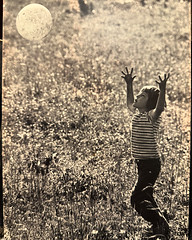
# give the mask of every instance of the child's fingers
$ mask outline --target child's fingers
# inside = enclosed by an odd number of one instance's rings
[[[125,79],[125,76],[121,76],[121,77]]]
[[[129,73],[128,70],[127,66],[126,69],[127,75]]]
[[[170,73],[168,73],[167,79],[169,79],[170,75]]]
[[[136,76],[136,75],[132,78],[133,80]]]
[[[162,79],[160,75],[159,78],[162,83]]]
[[[133,68],[131,68],[131,74],[130,72],[131,76],[133,72]]]
[[[158,84],[161,84],[157,81],[154,81]]]
[[[124,75],[127,75],[122,71],[120,72]]]
[[[164,74],[164,81],[167,81],[169,79],[170,75],[170,73],[166,74]]]

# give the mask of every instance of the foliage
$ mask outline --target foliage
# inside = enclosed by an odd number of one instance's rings
[[[189,137],[190,127],[189,123],[190,87],[188,65],[190,61],[189,44],[189,6],[188,2],[170,1],[145,1],[145,7],[138,1],[101,1],[93,2],[94,9],[92,14],[82,17],[78,5],[75,1],[41,1],[52,13],[54,20],[54,26],[50,34],[40,42],[31,43],[19,36],[15,28],[15,18],[20,9],[30,1],[18,0],[17,4],[13,1],[6,1],[4,19],[3,114],[3,155],[5,239],[87,239],[91,240],[140,239],[149,226],[133,211],[129,203],[130,195],[136,179],[136,169],[130,154],[130,124],[132,116],[127,111],[125,85],[121,78],[121,71],[126,66],[132,66],[137,76],[134,87],[136,93],[144,84],[154,84],[158,75],[169,71],[171,75],[167,91],[167,108],[163,115],[163,120],[159,138],[159,145],[164,163],[158,180],[155,194],[159,205],[165,210],[170,223],[173,239],[185,239],[188,225],[189,175]]]

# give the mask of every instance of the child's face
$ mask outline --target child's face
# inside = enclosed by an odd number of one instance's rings
[[[137,95],[133,104],[134,107],[139,109],[140,110],[146,110],[147,108],[148,94],[144,91],[141,90],[138,95]]]

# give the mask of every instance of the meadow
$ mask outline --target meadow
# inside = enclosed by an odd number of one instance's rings
[[[87,15],[82,15],[77,0],[39,0],[38,2],[49,9],[53,17],[53,27],[49,35],[39,42],[31,42],[24,39],[18,34],[15,25],[16,16],[22,7],[36,1],[22,0],[4,0],[3,95],[3,185],[5,240],[20,240],[34,239],[47,240],[141,240],[150,227],[130,206],[130,196],[137,177],[137,172],[130,151],[130,125],[132,117],[126,106],[126,86],[120,75],[125,66],[133,67],[136,78],[134,82],[135,94],[145,85],[154,85],[159,76],[169,72],[171,76],[167,86],[167,107],[163,114],[158,142],[162,160],[162,170],[155,187],[155,196],[160,207],[164,209],[171,228],[171,240],[187,240],[188,226],[189,191],[190,141],[190,102],[191,98],[190,85],[190,6],[188,1],[160,0],[137,1],[105,0],[93,0],[93,10]]]

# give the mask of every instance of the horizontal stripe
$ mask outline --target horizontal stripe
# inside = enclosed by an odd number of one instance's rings
[[[132,129],[136,131],[140,131],[143,130],[153,132],[154,129],[150,127],[146,126],[140,127],[142,126],[133,126]]]
[[[143,146],[139,145],[141,146],[136,147],[138,146],[132,146],[132,149],[135,150],[140,150],[138,151],[143,150],[141,149],[148,151],[146,150],[150,150],[150,151],[154,149],[156,150],[157,149],[155,145],[154,147],[148,146]]]
[[[149,144],[138,144],[140,145],[135,144],[134,146],[132,143],[132,148],[137,149],[141,148],[142,149],[146,149],[144,148],[149,149],[150,148],[151,149],[155,148],[156,150],[157,148],[156,144],[152,145],[152,146]]]
[[[137,139],[138,137],[138,141],[140,139],[147,139],[151,140],[154,139],[155,141],[155,138],[153,134],[149,133],[145,133],[144,132],[145,136],[143,136],[140,134],[134,133],[131,137],[131,139]]]
[[[138,129],[140,128],[133,128],[132,131],[132,133],[141,133],[139,134],[143,135],[143,132],[150,133],[154,135],[155,137],[157,134],[158,130],[154,131],[154,129],[150,129],[142,128]]]
[[[141,152],[139,151],[146,152],[157,152],[157,148],[154,147],[154,148],[138,147],[140,148],[132,147],[132,152]]]
[[[148,156],[151,157],[149,156],[154,156],[159,157],[159,154],[157,153],[133,153],[131,154],[135,157],[136,155],[138,159],[138,156],[146,156],[144,157]]]
[[[159,154],[155,153],[139,153],[141,154],[137,153],[132,153],[132,156],[137,159],[141,158],[139,159],[146,158],[151,158],[149,157],[159,158],[160,157]]]
[[[155,142],[152,138],[151,142],[150,139],[146,139],[144,142],[142,138],[142,141],[138,141],[138,137],[137,139],[133,138],[131,142],[133,146],[134,145],[142,145],[142,144],[146,145],[144,144],[149,145],[157,145],[156,140]]]
[[[138,117],[132,119],[133,123],[134,121],[138,121],[142,123],[143,122],[147,123],[146,122],[152,123],[151,122],[151,120],[149,118],[145,117],[141,117],[141,119],[138,115]],[[155,125],[156,123],[160,123],[162,121],[160,119],[156,121],[152,124]]]
[[[146,116],[140,116],[142,117],[138,116],[133,116],[135,117],[131,120],[135,121],[139,121],[137,120],[145,122],[148,121],[146,122],[151,122],[150,117]],[[160,122],[161,122],[161,118],[160,118],[154,122],[154,124]]]
[[[156,138],[159,127],[160,122],[160,118],[154,123],[152,123],[147,112],[142,114],[138,114],[133,117],[132,122],[132,129],[131,140],[132,154],[134,158],[138,158],[149,157],[149,158],[154,157],[159,157],[159,155],[157,149]]]
[[[154,138],[155,134],[154,133],[149,131],[144,131],[143,129],[142,134],[140,133],[142,132],[133,130],[132,132],[132,136],[136,136],[134,135],[142,137],[142,136],[146,137],[144,136],[150,136]],[[142,135],[144,134],[145,134],[147,135]]]
[[[135,123],[133,125],[132,123],[132,128],[142,128],[155,129],[159,128],[159,125],[154,125],[154,126],[147,124],[143,124],[145,125]]]
[[[144,139],[132,138],[131,142],[133,145],[138,144],[138,145],[142,144],[146,144],[150,145],[151,144],[155,144],[156,146],[156,141],[153,140],[155,139]]]
[[[158,154],[157,150],[156,152],[155,149],[151,149],[145,150],[147,149],[143,149],[135,150],[137,149],[132,149],[132,153],[145,154],[143,153],[150,154],[148,153],[154,154]]]
[[[134,118],[133,117],[132,122],[140,122],[141,124],[144,123],[153,123],[147,118],[142,118],[136,117],[138,118]],[[162,120],[158,120],[154,122],[153,125],[159,124],[161,121]]]
[[[156,137],[156,134],[152,132],[148,131],[146,131],[142,130],[142,134],[141,131],[135,130],[132,131],[132,136],[136,135],[142,137],[142,136],[145,137],[145,134],[149,136],[152,136],[153,138]]]
[[[140,145],[134,144],[132,142],[132,148],[137,149],[141,148],[142,149],[146,149],[144,148],[149,149],[149,148],[153,149],[153,148],[157,149],[157,145],[155,144],[152,145],[152,146],[149,144],[138,144]]]
[[[142,155],[146,154],[150,156],[151,155],[158,155],[158,152],[154,151],[142,151],[136,152],[138,151],[132,151],[132,153],[133,155],[138,154],[136,155],[141,154]]]
[[[151,159],[155,158],[159,158],[159,155],[131,155],[136,159],[150,159],[151,157]]]
[[[158,152],[139,152],[141,153],[136,152],[132,152],[132,156],[135,158],[139,158],[140,157],[138,156],[143,157],[141,156],[148,157],[154,156],[159,157],[159,156]]]
[[[135,145],[154,145],[152,146],[156,145],[155,146],[157,145],[155,141],[154,142],[148,141],[138,141],[138,139],[134,140],[136,139],[132,139],[132,143]]]

